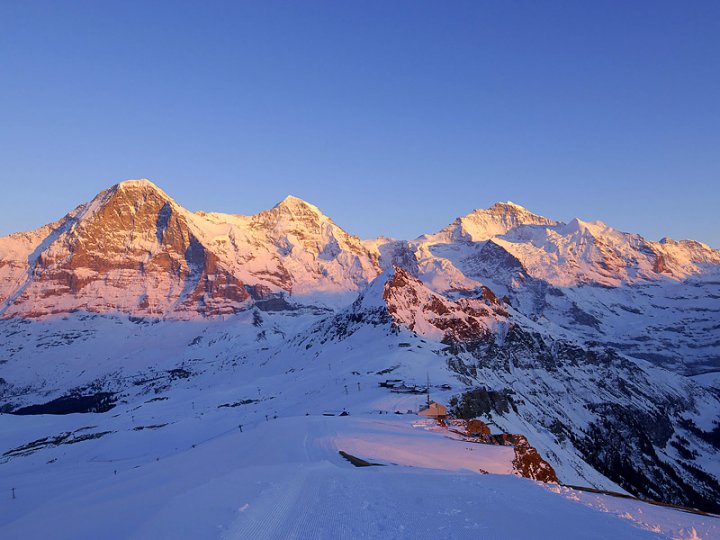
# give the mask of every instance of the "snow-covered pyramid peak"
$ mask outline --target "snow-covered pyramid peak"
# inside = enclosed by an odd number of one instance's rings
[[[130,199],[136,199],[140,202],[150,197],[155,197],[169,201],[173,199],[162,189],[148,179],[129,179],[117,183],[102,191],[88,204],[91,205],[98,200],[104,203],[114,200],[115,197],[124,197]]]
[[[75,217],[79,220],[86,220],[91,218],[105,210],[118,217],[130,218],[146,213],[157,213],[165,205],[179,208],[178,204],[164,191],[147,179],[133,179],[120,182],[101,192],[89,203],[80,206]]]
[[[289,195],[271,209],[263,211],[253,216],[253,220],[258,224],[274,229],[280,232],[294,232],[303,231],[311,234],[315,234],[321,231],[322,226],[333,222],[318,207],[294,196]]]
[[[151,190],[158,191],[164,193],[158,186],[149,180],[145,178],[141,178],[139,179],[128,179],[117,183],[110,189],[135,190],[139,189],[144,190]]]
[[[157,252],[161,246],[169,244],[177,252],[187,245],[192,235],[190,223],[191,214],[179,205],[165,192],[147,179],[134,179],[120,182],[101,192],[90,202],[80,206],[66,217],[67,226],[62,249],[70,249],[74,258],[80,253],[85,253],[93,258],[98,265],[117,257],[119,261],[131,250],[151,254]]]
[[[272,208],[251,217],[251,229],[263,230],[268,240],[280,249],[282,253],[296,252],[299,248],[321,259],[333,259],[344,253],[369,257],[368,251],[359,238],[348,233],[336,224],[316,206],[294,196],[288,196]]]
[[[424,237],[428,240],[442,242],[478,242],[502,235],[515,228],[522,225],[541,225],[552,226],[559,225],[557,221],[535,214],[524,207],[509,201],[496,203],[486,209],[477,209],[464,216],[460,217],[436,234]]]
[[[329,229],[339,228],[316,206],[294,196],[288,196],[272,208],[253,216],[253,220],[257,225],[270,231],[272,236],[283,240],[289,237],[296,237],[302,241],[307,239],[306,247],[312,250],[311,245],[327,235]]]
[[[300,213],[314,213],[319,215],[323,215],[320,209],[316,206],[302,199],[289,194],[284,199],[274,206],[275,209],[280,209],[291,214]]]

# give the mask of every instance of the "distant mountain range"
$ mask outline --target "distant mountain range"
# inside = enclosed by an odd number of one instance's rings
[[[155,378],[181,368],[201,380],[206,361],[250,362],[265,383],[280,389],[297,370],[316,373],[292,384],[314,386],[304,394],[332,395],[341,376],[371,387],[391,376],[419,386],[429,372],[437,384],[436,397],[512,433],[522,433],[553,467],[561,481],[627,492],[662,501],[720,512],[720,252],[692,239],[651,241],[598,222],[558,222],[508,201],[471,212],[438,231],[413,240],[361,239],[343,230],[313,205],[291,196],[255,216],[187,211],[148,180],[128,180],[111,187],[56,222],[30,232],[0,238],[0,405],[6,413],[69,396],[100,394],[133,403],[150,390]],[[278,399],[272,407],[307,405],[300,395]],[[324,378],[319,366],[339,366]],[[168,389],[178,378],[164,375]],[[365,370],[367,362],[387,370]],[[195,391],[210,391],[198,382]]]
[[[395,266],[403,269],[434,291],[451,299],[475,296],[486,288],[524,315],[566,335],[611,344],[629,355],[696,373],[720,370],[720,344],[716,312],[720,295],[720,252],[694,240],[650,242],[639,235],[621,232],[600,222],[573,220],[567,224],[537,215],[514,203],[499,203],[463,216],[438,232],[412,240],[375,239],[363,241],[343,230],[314,206],[290,195],[271,209],[252,216],[187,211],[148,180],[128,180],[109,188],[56,222],[27,233],[18,233],[0,239],[0,317],[36,317],[80,311],[182,319],[224,316],[252,309],[338,308],[350,304],[358,293],[382,272]]]

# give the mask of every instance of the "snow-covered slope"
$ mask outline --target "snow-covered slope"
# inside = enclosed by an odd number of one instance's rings
[[[18,412],[32,404],[57,404],[60,396],[109,394],[106,412],[62,415],[3,414],[0,468],[8,494],[13,487],[17,498],[0,513],[0,532],[11,537],[62,531],[58,537],[90,538],[104,531],[108,537],[152,537],[169,530],[182,537],[269,538],[288,527],[297,537],[379,535],[382,527],[398,536],[428,537],[448,530],[453,537],[477,535],[476,526],[517,536],[539,535],[531,515],[548,515],[541,537],[582,536],[589,521],[596,523],[598,533],[640,538],[644,531],[661,531],[661,536],[715,533],[717,520],[564,489],[545,494],[535,485],[513,477],[478,476],[479,470],[502,476],[513,470],[506,449],[460,442],[414,415],[426,395],[407,390],[431,380],[433,399],[446,403],[472,389],[483,387],[488,407],[476,411],[496,432],[523,433],[556,470],[562,483],[624,491],[585,460],[583,452],[563,434],[584,433],[589,419],[603,418],[603,411],[587,407],[611,399],[639,410],[649,402],[640,392],[664,392],[682,376],[613,366],[614,360],[602,369],[585,357],[562,353],[555,368],[528,353],[522,366],[514,364],[526,353],[514,352],[506,361],[480,367],[472,365],[473,354],[452,350],[452,345],[413,334],[388,309],[406,285],[383,301],[383,291],[395,289],[390,275],[381,286],[368,289],[356,305],[321,322],[312,312],[238,314],[223,321],[161,321],[113,316],[71,315],[63,320],[3,321],[3,349],[11,354],[3,365],[3,402]],[[689,419],[711,421],[715,403],[703,403],[704,395],[687,380],[675,396],[686,393],[699,411],[685,411]],[[434,518],[419,523],[405,497],[415,489],[429,489]],[[338,455],[340,450],[385,466],[376,470],[354,469]],[[620,377],[642,386],[630,401],[612,389]],[[311,525],[306,518],[329,506],[338,519]],[[370,504],[363,518],[344,513],[364,501]],[[590,447],[614,450],[617,441],[593,439]],[[692,437],[687,450],[709,452]],[[706,453],[694,459],[700,466],[708,466]],[[394,388],[384,385],[389,378],[404,382]],[[513,335],[507,351],[518,351]],[[489,516],[503,512],[506,518],[494,520]]]
[[[0,535],[9,538],[148,538],[239,539],[478,538],[509,538],[668,539],[715,538],[720,532],[716,519],[643,503],[544,484],[506,474],[479,474],[468,467],[472,462],[490,468],[494,458],[480,455],[479,449],[454,448],[453,442],[415,427],[403,417],[287,417],[237,428],[247,415],[231,408],[212,412],[212,407],[175,399],[148,404],[136,411],[121,410],[111,426],[114,432],[97,439],[63,445],[2,465],[7,481],[16,486],[16,498],[6,502],[0,512]],[[401,450],[396,443],[435,443],[434,452],[458,456],[456,462],[430,463],[429,467],[398,465],[356,468],[339,456],[338,450],[354,440],[383,442],[383,448]],[[30,436],[31,428],[4,424],[13,439]],[[173,409],[177,422],[160,427],[147,427]],[[69,431],[81,427],[77,418],[64,417],[61,428]],[[48,431],[39,421],[32,428],[37,434]]]

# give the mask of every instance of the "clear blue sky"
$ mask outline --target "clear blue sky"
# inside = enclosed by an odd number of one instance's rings
[[[30,229],[57,218],[111,184],[126,178],[149,177],[187,208],[253,214],[292,194],[314,203],[348,231],[366,237],[383,234],[407,238],[438,229],[458,216],[500,200],[512,200],[549,217],[595,219],[650,237],[696,238],[720,248],[720,3],[716,1],[442,1],[214,2],[1,0],[0,11],[0,235]]]

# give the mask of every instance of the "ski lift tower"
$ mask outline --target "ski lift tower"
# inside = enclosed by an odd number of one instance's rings
[[[427,379],[426,384],[427,405],[428,409],[429,408],[431,403],[430,396],[430,385],[429,372],[426,372]]]

